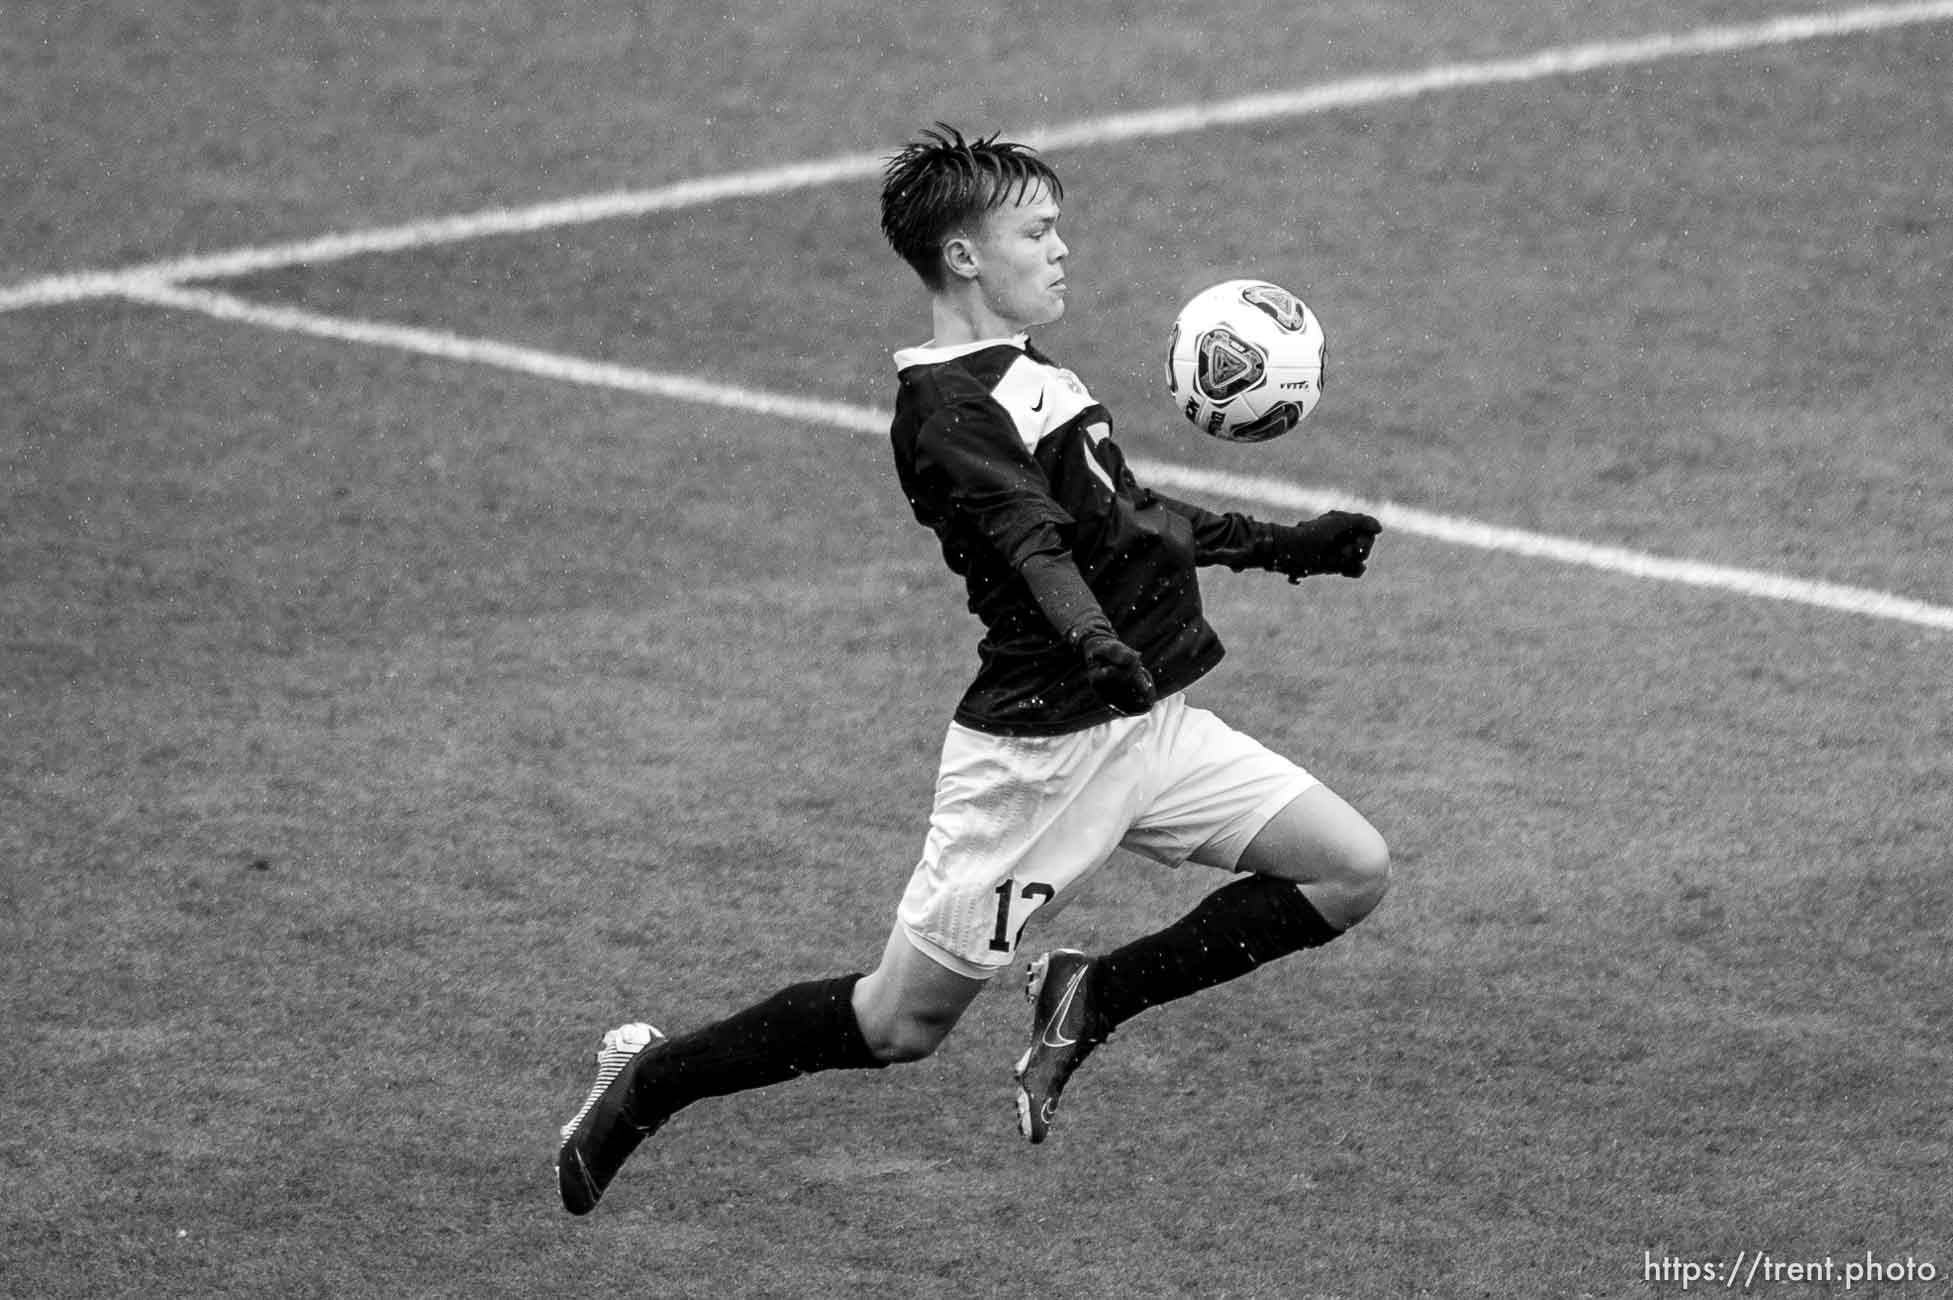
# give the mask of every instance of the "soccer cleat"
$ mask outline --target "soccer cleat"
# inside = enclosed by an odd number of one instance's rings
[[[608,1030],[596,1055],[598,1074],[579,1112],[561,1128],[561,1142],[556,1161],[559,1190],[565,1209],[580,1216],[594,1209],[612,1179],[640,1142],[661,1124],[663,1116],[646,1125],[631,1113],[632,1094],[640,1062],[663,1047],[665,1036],[650,1024],[634,1023]]]
[[[1040,1143],[1047,1137],[1060,1095],[1072,1073],[1105,1038],[1089,1005],[1089,992],[1083,985],[1092,961],[1083,952],[1059,948],[1041,956],[1030,966],[1025,994],[1033,1006],[1032,1042],[1013,1070],[1018,1084],[1017,1105],[1020,1132],[1032,1143]]]

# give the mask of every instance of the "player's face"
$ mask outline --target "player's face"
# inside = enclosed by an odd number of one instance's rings
[[[1059,320],[1065,309],[1067,247],[1057,231],[1061,208],[1041,182],[989,212],[975,241],[980,267],[978,279],[987,306],[1005,325],[1020,331]]]

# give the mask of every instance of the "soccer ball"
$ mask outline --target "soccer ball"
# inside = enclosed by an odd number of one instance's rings
[[[1328,343],[1317,317],[1297,295],[1264,280],[1241,279],[1214,285],[1193,297],[1178,314],[1169,340],[1167,363],[1168,391],[1185,418],[1206,435],[1232,442],[1263,442],[1291,431],[1313,411],[1322,394]]]

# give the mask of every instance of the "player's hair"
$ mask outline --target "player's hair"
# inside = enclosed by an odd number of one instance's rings
[[[968,140],[957,130],[940,121],[887,160],[881,198],[881,229],[891,245],[932,290],[942,288],[947,279],[939,252],[946,241],[1041,182],[1055,199],[1063,199],[1062,185],[1053,168],[1028,146],[999,139],[997,135]]]

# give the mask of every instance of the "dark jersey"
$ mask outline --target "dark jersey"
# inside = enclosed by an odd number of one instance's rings
[[[1219,663],[1224,648],[1203,614],[1195,566],[1220,562],[1238,568],[1254,562],[1254,523],[1244,516],[1215,514],[1140,488],[1112,438],[1112,418],[1070,371],[1059,368],[1020,337],[945,348],[925,346],[896,353],[899,383],[891,434],[899,480],[919,522],[934,530],[949,568],[967,581],[969,607],[985,627],[977,674],[956,709],[956,720],[978,730],[1007,734],[1057,733],[1081,729],[1118,716],[1093,693],[1075,646],[1067,644],[1021,572],[1027,561],[1068,556],[1085,583],[1078,597],[1088,607],[1094,599],[1120,638],[1140,652],[1162,696],[1183,689]]]

